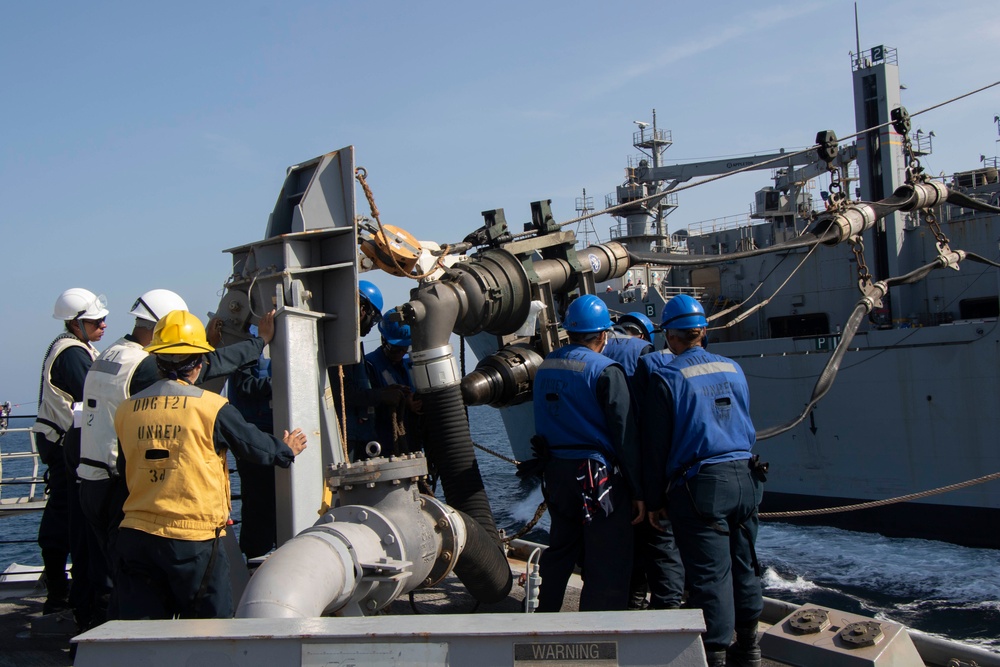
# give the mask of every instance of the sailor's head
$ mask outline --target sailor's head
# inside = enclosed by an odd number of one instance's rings
[[[652,338],[657,329],[649,318],[642,313],[637,312],[633,312],[621,316],[618,320],[618,327],[631,336],[636,336],[652,343]]]
[[[396,308],[391,308],[384,313],[378,325],[382,340],[383,350],[392,363],[399,363],[407,353],[412,343],[410,326],[395,318]]]
[[[158,368],[162,376],[171,379],[187,379],[201,366],[204,353],[214,351],[214,347],[208,343],[204,326],[196,316],[185,310],[175,310],[168,313],[158,321],[154,329],[152,342],[143,349],[155,356]]]
[[[71,288],[61,293],[54,306],[53,315],[55,319],[64,321],[66,330],[84,342],[96,342],[102,339],[106,325],[106,318],[109,313],[104,295],[96,295],[92,292],[83,288]]]
[[[585,294],[573,301],[567,309],[563,325],[564,329],[569,333],[569,339],[571,343],[585,345],[600,352],[606,344],[608,332],[613,325],[607,307],[599,297],[591,294]]]
[[[360,322],[359,329],[362,336],[367,335],[371,330],[382,318],[381,310],[384,304],[382,294],[378,287],[369,281],[365,280],[358,280],[359,298],[359,318]]]
[[[664,307],[662,316],[661,327],[666,333],[668,348],[677,355],[689,348],[699,344],[704,346],[704,337],[707,330],[707,321],[704,309],[700,302],[686,294],[679,294],[671,299]]]

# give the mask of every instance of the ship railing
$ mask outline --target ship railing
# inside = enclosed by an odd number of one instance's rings
[[[4,440],[0,439],[0,515],[5,514],[12,510],[17,511],[37,508],[44,503],[41,491],[44,486],[44,480],[39,474],[40,460],[32,445],[27,451],[3,451]],[[23,428],[4,428],[1,434],[20,433],[29,433],[31,429],[26,427]],[[12,463],[17,472],[9,477],[4,476],[4,466],[10,468]],[[10,488],[20,490],[27,486],[27,493],[5,493]]]
[[[701,236],[723,231],[735,229],[755,224],[750,217],[750,213],[746,213],[710,219],[690,224],[687,228],[688,236]]]
[[[850,53],[851,59],[852,71],[856,71],[869,68],[876,64],[883,63],[894,65],[898,65],[897,53],[897,49],[880,45],[856,54]]]
[[[642,128],[638,131],[633,133],[633,146],[640,147],[652,146],[654,140],[659,145],[664,146],[668,146],[672,144],[672,130],[656,129],[654,135],[654,130],[650,128]]]
[[[661,282],[658,286],[658,290],[664,301],[668,301],[675,296],[682,294],[686,294],[698,300],[702,298],[706,291],[705,287],[689,287],[668,285]]]

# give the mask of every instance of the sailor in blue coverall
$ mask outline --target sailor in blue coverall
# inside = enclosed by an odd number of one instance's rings
[[[396,308],[391,308],[384,313],[377,326],[381,335],[381,346],[364,357],[370,368],[373,388],[394,392],[398,398],[395,403],[380,402],[375,411],[375,427],[378,441],[382,447],[383,455],[416,452],[422,449],[419,416],[423,406],[420,399],[415,396],[413,383],[409,373],[410,363],[408,353],[411,343],[410,326],[396,320]]]
[[[606,306],[595,295],[583,295],[569,306],[564,325],[570,336],[569,344],[550,353],[536,373],[533,394],[536,431],[550,457],[543,472],[544,491],[551,519],[550,544],[540,559],[541,584],[538,611],[553,612],[561,610],[567,582],[577,563],[582,560],[584,583],[580,598],[580,611],[625,610],[632,559],[632,525],[643,520],[645,509],[639,488],[640,470],[639,452],[626,377],[620,366],[601,354],[611,325]]]
[[[669,521],[664,519],[656,529],[645,521],[634,527],[634,559],[628,603],[628,609],[672,609],[681,607],[684,590],[684,570]],[[660,367],[674,358],[670,350],[654,351],[651,339],[658,330],[643,313],[633,312],[620,317],[616,328],[621,330],[605,349],[604,354],[621,363],[626,372],[633,398],[633,405],[640,434],[644,428],[659,430],[658,415],[643,415],[638,399],[646,394],[651,370]],[[620,343],[615,348],[611,345],[616,341]],[[648,604],[646,598],[647,590],[649,595]]]
[[[703,346],[707,323],[701,304],[687,294],[672,298],[665,308],[663,324],[669,347],[676,356],[671,363],[653,372],[643,401],[642,412],[660,416],[661,429],[644,431],[642,439],[649,519],[655,525],[668,511],[686,572],[689,592],[688,606],[703,609],[707,628],[703,636],[709,666],[723,667],[726,663],[740,667],[761,665],[756,633],[763,602],[755,550],[763,477],[750,453],[756,436],[749,412],[749,393],[744,373],[733,360],[707,352]],[[731,648],[734,628],[738,639]]]

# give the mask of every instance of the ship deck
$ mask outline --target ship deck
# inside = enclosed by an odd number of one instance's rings
[[[45,591],[37,589],[18,597],[0,601],[0,667],[66,667],[73,664],[69,649],[73,625],[67,619],[53,629],[54,633],[41,635],[32,632],[32,623],[40,620]],[[440,614],[479,614],[519,612],[523,609],[524,589],[516,583],[507,599],[495,604],[478,604],[456,577],[450,576],[437,586],[415,592],[412,600],[401,598],[392,603],[385,615]],[[570,614],[578,609],[581,581],[575,574],[570,583],[562,610]],[[787,664],[764,659],[763,667],[782,667]],[[523,562],[512,561],[515,573],[523,570]],[[763,625],[762,632],[769,626]]]

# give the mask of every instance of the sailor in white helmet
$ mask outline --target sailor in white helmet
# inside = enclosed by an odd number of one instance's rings
[[[35,446],[43,463],[47,466],[45,475],[49,497],[39,526],[38,543],[41,549],[48,595],[42,613],[52,613],[71,606],[79,624],[89,624],[87,603],[90,597],[85,546],[86,531],[80,512],[76,482],[70,472],[70,462],[79,457],[80,427],[74,424],[74,415],[83,399],[84,380],[98,352],[93,344],[103,338],[108,312],[105,298],[83,288],[71,288],[60,294],[54,306],[53,317],[64,322],[64,331],[49,345],[43,361],[37,419],[31,428]],[[67,598],[69,590],[66,574],[67,557],[71,552],[73,565],[72,599]]]
[[[95,578],[99,576],[105,579],[114,573],[114,545],[127,491],[117,472],[118,441],[114,428],[114,415],[120,403],[160,380],[155,359],[142,349],[151,343],[156,322],[172,310],[188,311],[187,303],[177,294],[167,289],[153,289],[142,294],[133,304],[130,314],[135,317],[133,331],[118,340],[96,359],[85,382],[79,475],[81,504],[102,556],[92,571]],[[259,336],[221,348],[205,355],[205,361],[198,383],[227,375],[246,365],[256,362],[264,347],[274,335],[273,312],[263,316],[258,326]],[[114,606],[108,611],[111,617],[117,616]]]

